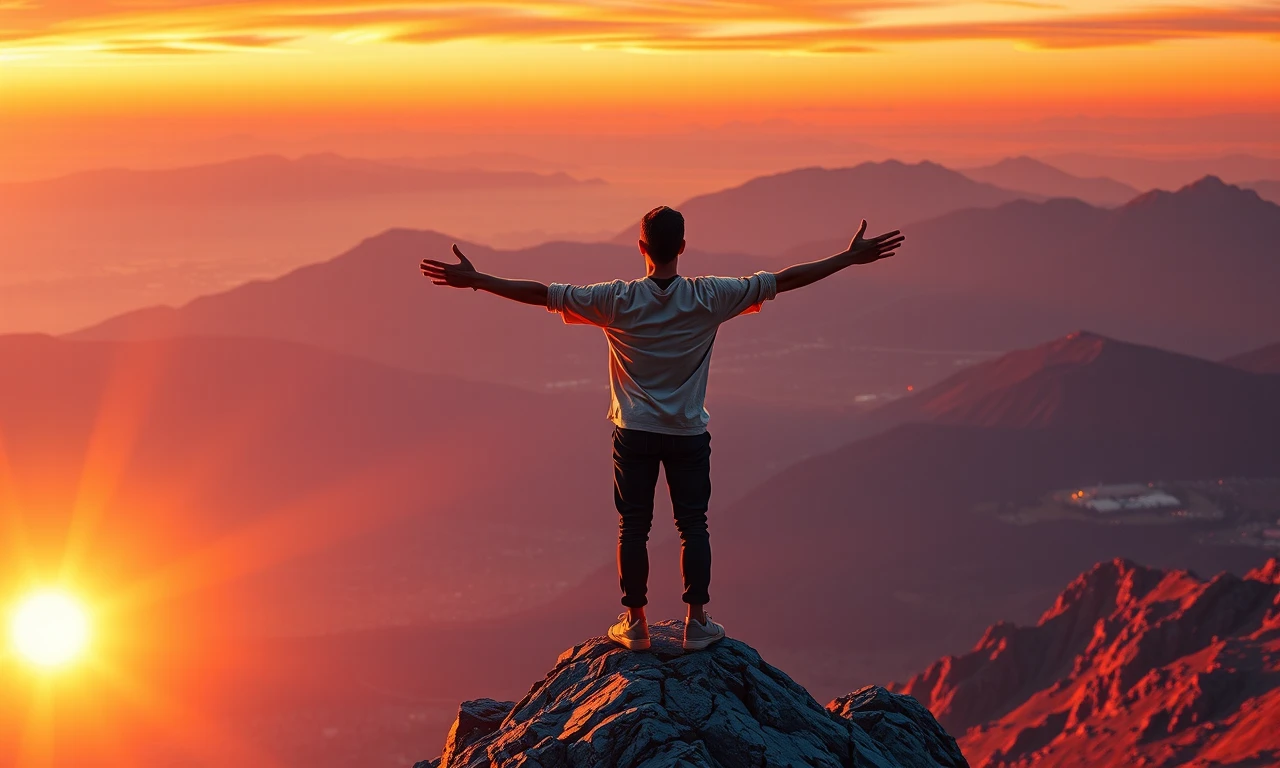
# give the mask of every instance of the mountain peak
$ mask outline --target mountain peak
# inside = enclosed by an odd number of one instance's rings
[[[1272,557],[1266,563],[1251,571],[1246,575],[1245,579],[1271,584],[1280,585],[1280,558]]]
[[[1084,610],[1088,614],[1090,623],[1099,616],[1114,610],[1116,606],[1143,594],[1163,577],[1163,572],[1143,567],[1125,558],[1117,558],[1098,564],[1072,581],[1058,597],[1054,605],[1040,618],[1038,625],[1044,625],[1056,618],[1072,611]]]
[[[1198,180],[1184,186],[1183,190],[1198,190],[1202,191],[1219,190],[1224,190],[1231,186],[1227,184],[1219,177],[1215,175],[1209,174]]]
[[[1073,198],[1094,205],[1110,206],[1124,203],[1138,195],[1138,190],[1125,184],[1106,177],[1081,178],[1068,173],[1037,158],[1022,155],[1003,159],[991,165],[961,170],[966,176],[1007,189],[1018,190],[1034,195],[1050,198]]]
[[[1207,175],[1172,192],[1156,189],[1138,196],[1124,206],[1123,210],[1138,210],[1152,208],[1163,210],[1166,206],[1176,209],[1195,207],[1198,212],[1206,206],[1228,206],[1265,203],[1256,191],[1239,187],[1225,182],[1219,176]]]
[[[531,765],[553,768],[576,766],[675,766],[803,765],[849,768],[854,765],[968,767],[955,742],[916,700],[870,686],[823,707],[788,676],[763,661],[755,649],[729,638],[703,652],[681,652],[682,622],[666,621],[651,625],[652,652],[630,652],[599,636],[563,652],[551,672],[518,703],[484,699],[463,704],[440,759],[418,763],[417,768],[504,768]]]

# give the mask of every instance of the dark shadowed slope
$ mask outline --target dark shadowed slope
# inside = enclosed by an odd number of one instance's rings
[[[887,655],[858,659],[890,666],[892,653],[918,649],[957,630],[1025,611],[1025,601],[1094,561],[1122,555],[1202,570],[1242,569],[1260,560],[1262,550],[1201,544],[1202,534],[1219,529],[1229,532],[1236,522],[1154,526],[1099,525],[1098,521],[1008,516],[1012,512],[1036,507],[1050,490],[1124,481],[1201,480],[1225,476],[1274,476],[1280,463],[1280,380],[1125,344],[1105,343],[1094,358],[1086,341],[1077,349],[1053,349],[1042,365],[1010,371],[1028,363],[1013,356],[988,368],[989,383],[969,378],[956,391],[991,389],[998,397],[957,398],[948,408],[944,398],[921,397],[935,411],[928,423],[904,425],[785,470],[736,504],[719,524],[717,587],[719,601],[740,620],[759,612],[772,618],[768,626],[754,627],[773,643],[788,644],[787,620],[826,630],[852,644]],[[893,584],[893,590],[849,590],[849,584]]]
[[[1223,360],[1224,364],[1256,373],[1275,374],[1280,374],[1280,343],[1276,343]]]
[[[1069,174],[1053,166],[1030,157],[1021,156],[1014,158],[1007,158],[992,165],[977,168],[961,169],[961,173],[976,181],[987,183],[1006,189],[1019,191],[1032,195],[1049,198],[1075,198],[1094,205],[1111,206],[1122,204],[1139,195],[1139,189],[1106,177],[1083,178]]]
[[[711,609],[735,637],[745,638],[780,662],[821,700],[834,697],[869,681],[901,679],[976,637],[988,625],[1003,618],[1030,622],[1069,578],[1097,562],[1125,555],[1164,566],[1242,572],[1262,561],[1262,550],[1203,542],[1235,520],[1116,526],[1100,520],[1061,519],[1015,524],[1001,518],[1010,508],[1035,507],[1047,491],[1093,483],[1213,478],[1232,475],[1267,476],[1280,466],[1280,392],[1256,389],[1277,382],[1207,362],[1080,335],[1016,354],[952,382],[964,393],[999,392],[1020,404],[1050,381],[1074,404],[1087,392],[1110,396],[1098,406],[1110,413],[1110,403],[1152,401],[1164,409],[1120,418],[1114,426],[1076,430],[1066,405],[1028,421],[1037,411],[989,413],[958,397],[951,408],[918,409],[953,423],[909,423],[765,476],[716,480],[710,520],[716,561]],[[394,696],[519,697],[519,681],[541,673],[546,658],[577,637],[602,632],[618,609],[617,577],[611,561],[557,598],[520,615],[447,627],[412,627],[291,642],[272,654],[279,675],[306,681],[311,670],[344,661],[310,700],[348,700],[353,689],[394,692]],[[658,515],[651,543],[650,615],[654,620],[681,612],[677,553],[668,516]],[[403,671],[426,657],[452,660],[427,676],[405,678]],[[717,436],[713,466],[739,461]],[[1148,427],[1179,408],[1188,416],[1150,434]],[[777,426],[740,435],[770,442]],[[1256,412],[1243,415],[1234,401],[1258,404]],[[923,392],[918,400],[937,404],[937,393]],[[1126,378],[1152,364],[1151,377]]]
[[[875,410],[859,421],[862,429],[877,430],[912,421],[1007,429],[1052,429],[1081,434],[1116,433],[1151,436],[1229,432],[1277,410],[1270,400],[1277,392],[1275,382],[1226,365],[1150,347],[1123,342],[1081,330],[1037,347],[1010,353],[995,360],[977,364],[915,395]]]
[[[1000,618],[1033,618],[1036,602],[1050,599],[1063,581],[1098,561],[1124,555],[1167,566],[1242,572],[1262,560],[1262,550],[1205,543],[1216,530],[1227,540],[1237,520],[1129,525],[1082,517],[1010,517],[1012,511],[1036,508],[1049,491],[1098,483],[1273,476],[1280,463],[1280,379],[1245,373],[1212,363],[1091,337],[1079,337],[1014,355],[951,382],[962,392],[994,393],[1027,409],[986,410],[959,396],[951,409],[927,391],[914,418],[929,417],[926,423],[905,424],[786,469],[754,487],[732,507],[716,510],[711,521],[717,559],[712,608],[730,627],[782,659],[811,690],[832,696],[862,680],[901,677],[914,657],[924,664]],[[568,616],[589,605],[618,599],[610,567],[552,609]],[[654,566],[651,594],[659,612],[678,609],[677,569]],[[1116,422],[1073,423],[1087,408],[1092,397],[1101,415],[1112,414]],[[1041,413],[1033,404],[1046,388],[1060,393],[1059,404]]]
[[[551,671],[518,702],[483,699],[463,703],[438,759],[417,763],[416,768],[513,768],[534,763],[545,768],[672,766],[703,768],[788,765],[833,768],[872,765],[889,768],[968,768],[954,741],[915,700],[867,686],[825,709],[804,690],[745,643],[729,638],[702,652],[680,652],[681,623],[664,621],[651,627],[655,646],[650,653],[629,652],[597,636],[562,653]]]
[[[275,204],[290,202],[431,191],[566,186],[584,183],[562,173],[544,174],[471,170],[441,170],[410,167],[390,161],[351,159],[328,153],[291,159],[279,156],[251,157],[207,165],[161,170],[136,170],[114,169],[88,171],[48,180],[0,184],[0,206],[15,207],[56,204],[62,206],[92,204],[124,205],[161,204],[170,205],[201,205],[263,201]]]
[[[963,208],[991,207],[1026,195],[975,181],[930,161],[909,165],[894,160],[835,169],[805,168],[753,179],[743,185],[687,200],[678,206],[685,216],[688,241],[698,248],[718,252],[773,255],[805,242],[851,237],[860,218],[867,218],[875,228],[896,228]],[[638,236],[638,223],[615,238],[615,242],[633,243]]]
[[[969,654],[945,657],[896,689],[925,703],[960,740],[964,753],[975,766],[1023,765],[1113,767],[1140,765],[1275,765],[1280,754],[1280,596],[1280,563],[1274,559],[1242,578],[1225,573],[1208,580],[1186,571],[1152,569],[1122,559],[1101,563],[1073,581],[1033,627],[1002,623],[991,626]]]

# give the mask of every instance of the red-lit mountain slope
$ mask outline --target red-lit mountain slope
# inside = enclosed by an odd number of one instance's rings
[[[1280,561],[1273,559],[1242,578],[1225,573],[1206,580],[1188,571],[1152,569],[1119,559],[1099,564],[1073,581],[1035,626],[1023,627],[1002,623],[990,627],[971,653],[943,658],[894,690],[912,695],[930,708],[947,729],[957,734],[966,757],[976,766],[1033,765],[1040,766],[1267,766],[1280,762]]]

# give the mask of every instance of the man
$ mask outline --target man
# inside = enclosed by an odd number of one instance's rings
[[[792,266],[775,274],[763,271],[741,278],[679,276],[678,261],[685,248],[683,215],[663,205],[643,217],[638,245],[648,270],[646,278],[582,286],[500,278],[478,272],[455,244],[456,265],[424,258],[420,269],[434,284],[487,291],[511,300],[546,307],[569,324],[591,324],[603,328],[610,347],[609,369],[612,398],[608,416],[615,426],[613,437],[615,504],[621,518],[617,558],[624,611],[608,636],[626,648],[640,651],[650,647],[645,611],[648,570],[647,544],[659,467],[664,466],[681,543],[681,568],[684,581],[683,600],[688,607],[683,646],[687,651],[705,648],[725,637],[724,628],[705,613],[711,574],[711,555],[706,518],[711,492],[709,415],[704,406],[712,346],[720,324],[739,315],[755,313],[778,293],[807,286],[852,265],[868,264],[892,255],[905,239],[898,231],[865,240],[865,219],[847,249],[826,259]]]

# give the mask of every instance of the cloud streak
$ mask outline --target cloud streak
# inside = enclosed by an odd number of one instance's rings
[[[325,37],[348,43],[386,42],[432,44],[463,40],[559,44],[660,51],[761,51],[817,53],[862,53],[901,44],[995,39],[1049,50],[1144,45],[1167,41],[1243,37],[1280,40],[1280,1],[1224,6],[1220,4],[1182,5],[1127,3],[1121,11],[1080,13],[1058,3],[1021,0],[989,0],[984,14],[972,14],[972,5],[943,0],[608,0],[572,3],[562,0],[491,0],[487,2],[287,2],[267,0],[210,1],[188,0],[161,4],[146,0],[85,0],[52,3],[0,2],[0,53],[73,50],[113,54],[161,55],[226,52],[307,50],[308,38]]]

